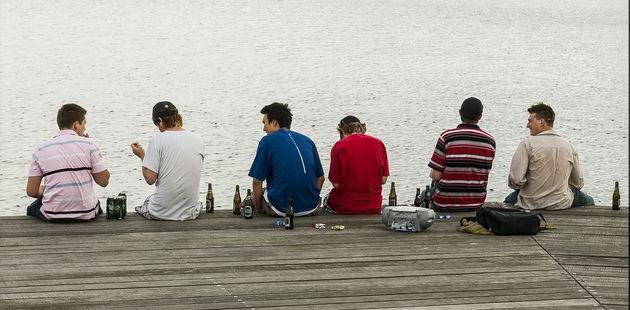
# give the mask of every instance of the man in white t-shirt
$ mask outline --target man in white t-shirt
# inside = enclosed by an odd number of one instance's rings
[[[201,173],[204,157],[204,148],[202,140],[199,136],[182,128],[182,118],[177,109],[171,102],[163,101],[154,105],[152,115],[154,124],[158,127],[160,133],[153,137],[146,152],[137,142],[131,144],[132,152],[142,160],[142,171],[145,181],[150,185],[156,184],[155,193],[149,196],[141,206],[136,207],[136,211],[148,219],[171,220],[189,220],[197,218],[200,214],[203,206],[199,199],[199,189]]]

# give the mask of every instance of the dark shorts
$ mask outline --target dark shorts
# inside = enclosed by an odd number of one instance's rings
[[[28,206],[27,211],[27,216],[31,216],[47,222],[57,222],[61,223],[70,222],[82,222],[91,221],[95,219],[88,220],[78,219],[54,219],[50,220],[45,217],[41,212],[42,202],[42,198],[39,198],[32,203],[32,204]],[[100,201],[97,200],[97,216],[104,213],[103,212],[100,206]]]

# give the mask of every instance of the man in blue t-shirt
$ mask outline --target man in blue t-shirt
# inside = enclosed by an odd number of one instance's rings
[[[248,175],[253,178],[253,198],[256,212],[276,216],[285,216],[289,197],[293,200],[294,216],[302,216],[312,214],[317,211],[320,203],[320,192],[325,179],[322,167],[316,147],[312,140],[306,136],[290,130],[292,115],[287,104],[275,102],[264,107],[260,112],[263,116],[263,130],[268,134],[260,140],[255,157]],[[264,192],[262,185],[263,181],[267,183]]]

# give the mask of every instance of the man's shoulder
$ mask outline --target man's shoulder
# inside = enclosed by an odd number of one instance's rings
[[[475,136],[484,137],[492,141],[496,141],[493,136],[487,132],[476,126],[474,127],[459,127],[447,129],[442,132],[441,135],[443,138],[450,137],[463,137],[470,136],[468,137]]]
[[[355,145],[376,145],[380,146],[385,147],[385,145],[382,140],[373,136],[365,134],[354,134],[336,142],[338,144],[341,146],[346,146],[351,147]]]
[[[34,152],[39,152],[48,150],[61,149],[69,146],[74,144],[78,145],[82,145],[87,147],[91,147],[96,146],[94,142],[90,138],[80,137],[76,135],[63,135],[59,136],[56,136],[45,141],[39,144]]]
[[[562,136],[555,132],[546,132],[533,136],[529,136],[524,140],[531,144],[552,144],[557,146],[560,145],[570,146],[572,148],[574,147],[567,137]]]
[[[302,139],[307,140],[312,142],[312,140],[306,135],[302,133],[295,131],[288,131],[288,133],[295,137],[297,136],[298,137]]]

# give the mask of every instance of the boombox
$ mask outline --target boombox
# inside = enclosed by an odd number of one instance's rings
[[[435,218],[435,214],[434,210],[422,207],[410,206],[389,206],[382,209],[381,215],[383,224],[390,230],[413,232],[418,232],[426,230],[432,225]]]

